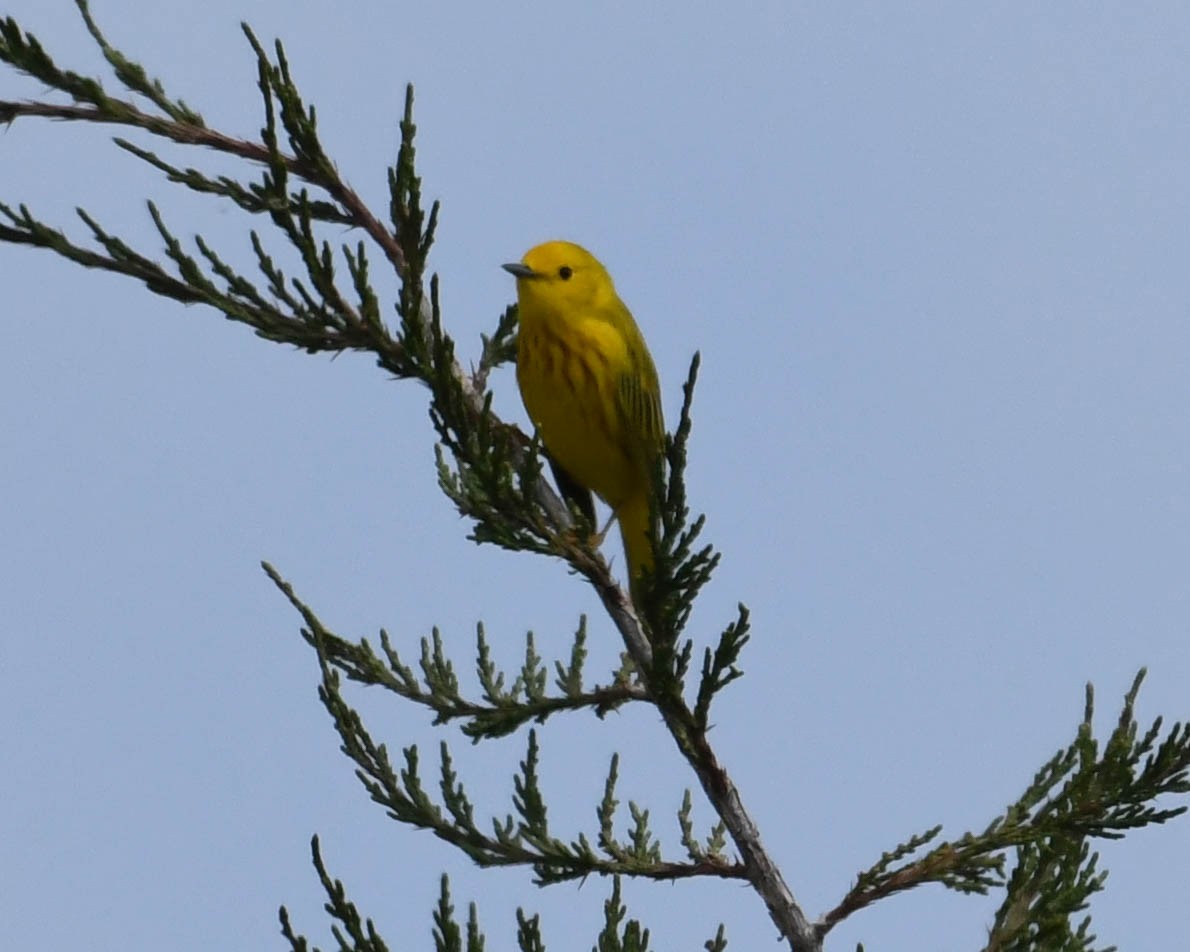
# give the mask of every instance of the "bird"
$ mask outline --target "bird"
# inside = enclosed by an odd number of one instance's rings
[[[516,375],[524,406],[540,437],[560,491],[595,527],[594,493],[611,509],[612,517],[596,538],[597,545],[614,520],[618,521],[624,546],[630,594],[639,609],[642,575],[653,569],[655,538],[654,474],[665,447],[659,376],[641,331],[627,306],[620,300],[609,272],[593,254],[570,241],[551,240],[531,248],[519,262],[502,265],[516,280],[519,320]]]

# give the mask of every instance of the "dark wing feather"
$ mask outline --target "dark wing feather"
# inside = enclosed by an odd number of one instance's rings
[[[656,372],[649,361],[647,366],[635,372],[621,375],[617,388],[617,403],[623,418],[625,432],[629,437],[632,454],[645,466],[651,466],[661,452],[664,444],[664,425],[659,396]]]

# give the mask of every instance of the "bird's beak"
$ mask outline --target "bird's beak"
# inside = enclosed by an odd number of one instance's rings
[[[540,274],[525,264],[519,263],[507,263],[502,265],[502,268],[519,279],[531,279],[540,277]]]

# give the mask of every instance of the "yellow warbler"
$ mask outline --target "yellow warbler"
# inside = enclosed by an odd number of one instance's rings
[[[520,325],[517,356],[517,380],[527,412],[540,433],[562,493],[578,504],[594,525],[593,491],[609,506],[621,526],[630,588],[636,600],[640,573],[653,565],[654,526],[649,525],[653,470],[663,447],[664,434],[658,374],[634,317],[617,295],[610,275],[598,260],[578,244],[552,240],[528,251],[520,263],[503,265],[517,280]]]

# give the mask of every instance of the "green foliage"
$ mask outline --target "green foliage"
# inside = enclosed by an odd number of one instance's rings
[[[129,245],[80,208],[85,241],[43,221],[24,204],[0,204],[0,242],[44,248],[84,266],[122,274],[175,301],[205,304],[263,338],[314,353],[366,352],[386,373],[424,385],[437,438],[436,471],[440,488],[469,523],[474,541],[558,558],[593,587],[625,647],[618,666],[596,682],[587,680],[587,619],[580,620],[565,659],[544,660],[530,631],[520,665],[507,672],[495,663],[482,625],[477,628],[473,686],[467,686],[438,629],[421,638],[417,661],[409,664],[382,630],[378,650],[367,639],[347,640],[329,630],[271,565],[264,569],[302,618],[302,636],[315,652],[321,680],[319,696],[366,791],[396,822],[428,831],[482,866],[523,866],[542,885],[580,880],[594,873],[613,878],[597,952],[645,952],[651,935],[621,902],[621,876],[666,880],[705,876],[747,881],[792,950],[818,950],[834,925],[875,902],[931,882],[963,894],[1004,890],[986,945],[987,950],[1092,950],[1087,901],[1106,881],[1089,841],[1172,820],[1188,808],[1168,800],[1190,793],[1190,728],[1177,724],[1164,733],[1160,718],[1140,734],[1133,713],[1143,671],[1126,696],[1118,723],[1102,745],[1093,735],[1091,689],[1077,737],[1040,769],[1023,794],[983,830],[940,841],[941,825],[906,839],[864,870],[838,906],[811,922],[788,888],[707,736],[714,699],[743,673],[739,661],[750,636],[750,616],[743,605],[714,642],[699,646],[686,632],[694,602],[719,561],[712,547],[698,544],[705,521],[691,516],[685,482],[699,355],[692,360],[679,419],[656,473],[657,559],[636,609],[544,475],[538,443],[494,415],[487,383],[491,370],[515,358],[516,307],[505,308],[490,335],[480,335],[478,364],[465,372],[443,323],[437,277],[426,273],[440,208],[424,206],[416,159],[412,87],[407,90],[398,154],[387,174],[388,208],[378,217],[340,177],[319,136],[316,110],[301,98],[282,45],[267,50],[246,25],[243,31],[255,56],[263,119],[258,142],[221,133],[103,36],[83,0],[76,2],[121,92],[112,95],[99,80],[66,70],[10,17],[0,21],[0,61],[34,79],[62,101],[0,102],[0,122],[40,118],[114,126],[157,145],[203,148],[244,162],[252,177],[213,175],[165,160],[144,143],[116,136],[117,146],[172,182],[268,222],[267,233],[248,232],[256,273],[245,274],[200,236],[184,244],[152,203],[147,210],[160,238],[162,261]],[[695,831],[693,794],[687,789],[675,814],[683,858],[668,857],[647,808],[617,798],[620,760],[613,756],[602,790],[590,792],[596,829],[561,836],[552,829],[540,777],[544,734],[555,715],[588,710],[600,718],[627,703],[650,705],[660,716],[716,818],[709,832]],[[474,804],[448,745],[441,742],[435,780],[427,782],[417,746],[403,747],[395,763],[344,695],[343,679],[390,692],[476,744],[528,728],[525,753],[512,778],[508,804]],[[312,854],[338,948],[382,952],[387,945],[326,871],[315,839]],[[437,950],[480,952],[486,944],[472,903],[465,928],[456,921],[445,876],[431,930]],[[525,951],[546,948],[540,918],[517,910],[517,943]],[[385,264],[400,282],[397,299],[385,302],[371,281],[375,261]],[[281,909],[282,933],[296,952],[310,948]],[[727,944],[722,925],[704,948],[720,952]],[[351,245],[329,241],[346,226],[359,234]],[[285,273],[283,255],[299,263],[300,276]],[[697,678],[688,682],[696,650],[703,658]]]
[[[302,635],[334,669],[354,682],[384,688],[433,712],[436,725],[459,720],[463,734],[475,740],[505,736],[531,720],[542,724],[550,715],[565,711],[589,709],[601,717],[625,703],[646,700],[646,693],[621,670],[614,673],[607,685],[584,687],[583,670],[586,657],[586,621],[582,618],[573,640],[568,663],[554,662],[556,694],[548,692],[548,669],[536,652],[532,632],[526,635],[525,661],[514,679],[498,668],[492,660],[483,625],[477,626],[477,676],[481,689],[481,700],[463,697],[453,663],[445,655],[441,633],[435,628],[428,638],[421,638],[420,677],[402,660],[386,631],[379,632],[381,658],[366,638],[353,644],[328,631],[271,565],[264,564],[265,571],[302,615],[307,626]]]
[[[588,708],[600,715],[623,701],[645,699],[639,688],[626,684],[604,690],[583,690],[581,676],[585,628],[578,630],[568,667],[557,662],[558,684],[575,686],[575,695],[544,695],[545,669],[528,638],[525,666],[506,692],[507,675],[495,669],[480,630],[478,679],[484,683],[485,701],[464,699],[453,665],[444,655],[439,634],[422,640],[421,679],[401,661],[382,632],[381,639],[386,658],[382,663],[364,640],[355,646],[332,634],[269,565],[264,568],[305,620],[303,636],[318,654],[323,678],[319,695],[366,790],[397,821],[433,832],[484,866],[528,866],[541,884],[599,875],[626,873],[657,879],[674,879],[697,875],[743,878],[743,868],[722,856],[722,834],[712,831],[706,842],[721,846],[689,861],[665,860],[648,824],[648,812],[630,803],[631,827],[626,842],[613,833],[619,805],[614,796],[619,762],[614,758],[596,812],[600,825],[596,849],[585,833],[564,841],[552,833],[538,779],[540,748],[535,730],[529,732],[526,754],[513,781],[512,811],[480,824],[447,744],[441,744],[437,801],[424,787],[419,749],[413,745],[402,750],[404,767],[393,766],[385,745],[375,741],[341,692],[341,674],[365,684],[384,687],[435,712],[436,723],[458,718],[465,721],[464,732],[476,742],[510,733],[509,721],[544,720],[556,711]]]
[[[598,938],[595,952],[648,952],[649,933],[638,921],[627,918],[628,912],[621,899],[620,879],[615,878],[612,893],[604,905],[605,917],[605,926]]]
[[[661,525],[656,554],[656,564],[646,605],[655,644],[674,645],[685,627],[697,595],[709,580],[719,561],[719,555],[708,545],[695,551],[694,544],[705,526],[705,517],[700,516],[691,523],[684,476],[692,427],[691,409],[701,357],[695,352],[683,390],[683,400],[677,428],[666,439],[665,466],[656,478],[656,494]]]
[[[316,836],[312,842],[313,864],[327,897],[326,910],[333,922],[332,935],[340,952],[388,952],[388,947],[371,919],[364,919],[357,908],[348,898],[342,882],[331,877],[324,864],[319,843]],[[487,940],[480,928],[478,906],[470,902],[465,928],[457,921],[447,875],[440,876],[439,900],[433,914],[432,936],[435,952],[484,952]],[[604,925],[597,938],[596,952],[648,952],[649,932],[638,920],[628,918],[628,910],[621,897],[621,879],[613,877],[612,893],[604,904]],[[516,913],[517,929],[517,948],[523,952],[545,952],[546,946],[540,917],[518,909]],[[293,952],[319,952],[318,946],[311,946],[305,936],[294,931],[288,910],[283,905],[279,913],[282,934]],[[716,936],[704,945],[710,952],[721,952],[726,946],[721,925]]]
[[[327,896],[326,911],[334,923],[332,933],[340,950],[351,950],[355,952],[388,952],[388,947],[377,931],[372,920],[363,918],[355,905],[348,899],[346,890],[342,882],[331,877],[324,864],[318,838],[314,837],[311,844],[312,860],[320,882]],[[317,946],[310,946],[305,937],[294,932],[287,909],[283,905],[279,913],[282,934],[295,952],[319,952]],[[443,883],[444,901],[448,902],[447,885],[444,878]]]
[[[439,903],[434,913],[434,925],[433,934],[436,952],[483,952],[485,942],[483,934],[479,931],[477,907],[474,902],[470,904],[467,925],[465,946],[463,940],[463,933],[454,918],[454,907],[451,901],[448,876],[442,875],[441,880]]]
[[[822,919],[829,926],[877,900],[928,883],[938,883],[961,893],[986,894],[990,888],[1005,887],[1005,896],[990,933],[988,949],[1090,952],[1095,937],[1089,934],[1089,916],[1073,926],[1071,918],[1085,909],[1091,895],[1103,888],[1106,873],[1098,871],[1098,855],[1089,851],[1089,838],[1118,839],[1129,829],[1166,822],[1186,812],[1187,806],[1157,807],[1158,798],[1190,793],[1190,725],[1176,724],[1159,744],[1163,720],[1159,718],[1140,736],[1133,711],[1145,673],[1142,669],[1125,696],[1118,722],[1102,747],[1093,734],[1093,690],[1088,684],[1083,719],[1071,744],[1059,751],[1040,769],[1022,795],[980,833],[970,833],[922,852],[942,832],[939,826],[903,842],[858,876],[856,884],[842,902]],[[1010,852],[1016,857],[1012,873],[1006,877],[1005,867]]]

